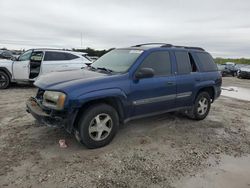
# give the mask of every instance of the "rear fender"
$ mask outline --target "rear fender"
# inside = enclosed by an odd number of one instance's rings
[[[193,104],[195,100],[197,95],[202,89],[211,87],[212,89],[213,87],[214,93],[213,99],[214,97],[215,99],[215,95],[217,90],[215,86],[215,82],[210,80],[211,81],[204,81],[197,84],[196,87],[197,88],[195,92],[193,94],[192,98]]]

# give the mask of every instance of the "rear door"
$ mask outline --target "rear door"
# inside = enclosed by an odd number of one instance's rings
[[[46,51],[42,66],[42,73],[46,73],[50,72],[59,71],[69,70],[80,69],[84,65],[80,57],[70,53],[66,52],[48,51]]]
[[[81,68],[86,66],[86,64],[84,63],[89,63],[89,61],[87,62],[87,59],[84,57],[80,55],[72,54],[74,53],[66,52],[68,53],[64,53],[66,54],[66,58],[68,65],[67,71],[68,70],[81,69]]]
[[[30,59],[32,52],[32,50],[29,50],[23,53],[23,54],[19,56],[18,60],[13,62],[13,78],[17,80],[28,80],[29,78],[30,71],[29,69],[30,63]]]
[[[134,116],[142,116],[146,114],[150,114],[155,113],[166,111],[170,109],[175,107],[176,88],[176,84],[175,77],[172,73],[172,67],[170,55],[168,51],[158,51],[151,53],[146,57],[138,68],[137,71],[141,68],[152,68],[155,73],[154,77],[150,78],[146,78],[138,80],[134,79],[131,85],[131,96],[132,104],[134,108]]]
[[[199,83],[201,79],[200,76],[201,76],[198,70],[193,57],[191,53],[186,52],[188,51],[183,51],[179,50],[181,51],[175,51],[174,53],[176,61],[177,66],[176,79],[177,88],[176,105],[177,107],[190,106],[192,103],[192,94],[194,94],[195,90],[195,85]]]

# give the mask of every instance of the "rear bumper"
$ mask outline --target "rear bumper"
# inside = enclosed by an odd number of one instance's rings
[[[214,100],[218,98],[221,94],[221,87],[216,87],[215,92]]]
[[[40,124],[45,125],[51,127],[64,127],[67,131],[71,133],[73,129],[73,126],[76,115],[76,113],[64,113],[53,110],[46,110],[42,108],[35,98],[31,98],[27,100],[26,105],[26,111],[32,115]]]

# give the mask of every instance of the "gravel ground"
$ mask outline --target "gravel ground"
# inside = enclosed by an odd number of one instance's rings
[[[15,86],[9,89],[0,91],[0,187],[99,187],[176,187],[176,183],[184,178],[195,176],[210,167],[218,165],[222,156],[242,157],[250,154],[250,102],[223,97],[219,98],[212,106],[209,116],[203,121],[193,121],[186,118],[177,113],[171,113],[135,121],[123,126],[111,144],[103,148],[92,150],[87,149],[76,141],[62,129],[43,127],[38,127],[32,117],[25,112],[25,100],[36,92],[36,88],[21,86]],[[228,77],[223,80],[225,86],[237,86],[250,88],[250,80],[244,80]],[[64,149],[60,148],[58,143],[59,139],[65,139],[69,147]]]

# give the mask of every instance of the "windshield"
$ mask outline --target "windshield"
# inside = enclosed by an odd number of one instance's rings
[[[96,69],[100,68],[109,70],[113,72],[122,73],[127,72],[128,70],[135,61],[140,55],[143,51],[141,50],[137,50],[119,49],[115,49],[117,50],[113,50],[106,54],[101,57],[92,64],[90,65]]]

